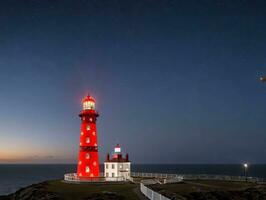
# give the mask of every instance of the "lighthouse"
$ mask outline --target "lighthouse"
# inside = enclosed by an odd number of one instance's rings
[[[100,172],[99,171],[99,160],[98,153],[97,132],[97,128],[96,123],[97,117],[100,115],[96,112],[95,107],[96,102],[94,98],[89,95],[87,95],[82,101],[82,109],[80,112],[79,117],[81,118],[80,135],[79,154],[78,159],[77,176],[81,179],[95,178],[99,177]]]

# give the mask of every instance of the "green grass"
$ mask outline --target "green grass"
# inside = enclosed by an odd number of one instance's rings
[[[200,191],[202,192],[222,190],[222,191],[239,190],[243,190],[254,186],[257,184],[251,183],[242,182],[222,181],[208,181],[198,180],[196,181],[186,181],[182,183],[167,184],[161,185],[158,184],[150,186],[152,189],[161,193],[174,193],[182,195],[194,192],[198,192]]]
[[[134,200],[138,199],[137,195],[134,193],[133,189],[137,187],[139,186],[131,183],[111,184],[73,184],[65,183],[59,180],[55,180],[57,181],[49,181],[47,186],[46,186],[45,190],[55,193],[60,197],[67,200],[78,200],[83,199],[89,196],[97,193],[101,195],[101,194],[105,194],[102,192],[116,192],[116,193],[125,197],[124,199],[133,200]]]
[[[191,184],[195,183],[196,184],[200,184],[208,186],[209,188],[213,188],[227,190],[242,190],[247,188],[252,187],[256,185],[255,183],[244,182],[230,181],[222,181],[214,180],[216,181],[210,180],[197,180],[199,181],[195,181],[191,182]]]

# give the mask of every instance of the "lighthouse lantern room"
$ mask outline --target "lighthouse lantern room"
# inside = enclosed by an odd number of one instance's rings
[[[97,132],[96,121],[99,114],[96,112],[95,107],[95,99],[89,95],[83,99],[82,104],[82,109],[79,115],[81,119],[80,135],[79,154],[78,159],[77,176],[81,179],[95,178],[99,177],[100,172],[99,171],[99,159],[98,155]]]

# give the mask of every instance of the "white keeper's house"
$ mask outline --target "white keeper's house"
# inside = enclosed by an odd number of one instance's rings
[[[131,163],[130,163],[128,154],[125,155],[125,157],[123,157],[120,145],[118,144],[117,144],[114,149],[114,153],[113,151],[111,159],[109,152],[106,157],[106,161],[104,163],[104,174],[106,181],[122,181],[126,180],[130,178],[130,167]]]

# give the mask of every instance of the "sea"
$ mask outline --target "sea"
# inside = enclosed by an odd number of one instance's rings
[[[9,194],[14,192],[21,188],[25,187],[32,184],[37,183],[48,180],[62,179],[65,173],[71,173],[76,171],[76,165],[72,164],[0,164],[0,196]],[[243,165],[238,164],[221,164],[217,165],[211,164],[134,164],[131,171],[136,172],[166,173],[177,174],[202,174],[223,175],[240,176],[244,175]],[[256,164],[248,166],[248,176],[264,178],[266,181],[266,164],[254,165]],[[101,166],[101,171],[103,170],[103,166]]]

